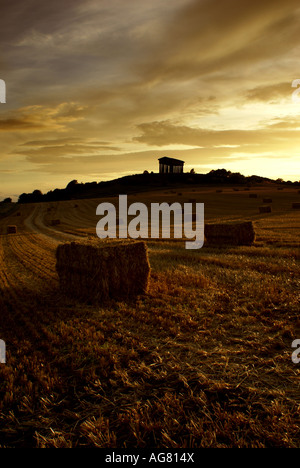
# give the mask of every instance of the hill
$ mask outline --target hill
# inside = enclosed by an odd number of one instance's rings
[[[181,174],[165,174],[149,173],[146,171],[142,174],[137,174],[123,177],[109,181],[80,183],[76,180],[72,180],[65,188],[61,189],[56,188],[44,194],[39,190],[35,190],[31,193],[24,193],[19,196],[18,204],[42,202],[62,201],[76,199],[84,199],[113,196],[117,194],[125,193],[130,194],[152,190],[159,190],[165,187],[172,187],[177,189],[181,187],[192,186],[236,186],[252,187],[263,184],[278,185],[299,186],[299,183],[285,182],[282,179],[274,180],[258,176],[244,176],[239,173],[233,173],[224,169],[213,170],[206,174],[187,173]]]

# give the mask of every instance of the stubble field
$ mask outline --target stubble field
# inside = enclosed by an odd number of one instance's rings
[[[6,342],[6,364],[0,364],[0,447],[108,447],[112,448],[283,447],[300,447],[300,365],[292,362],[292,342],[300,337],[300,211],[291,208],[293,202],[300,200],[296,189],[277,190],[266,187],[254,189],[258,199],[250,199],[248,191],[225,189],[221,192],[196,188],[177,192],[170,190],[128,197],[130,202],[185,202],[192,198],[205,204],[205,222],[252,219],[257,234],[255,245],[250,247],[204,247],[198,251],[186,250],[182,241],[148,241],[151,275],[148,293],[131,301],[112,301],[96,306],[81,303],[61,294],[55,266],[55,250],[60,243],[75,239],[94,237],[97,222],[96,207],[102,200],[82,200],[19,206],[7,217],[0,220],[0,338]],[[264,197],[272,197],[272,213],[259,214],[258,209]],[[17,234],[6,234],[7,225],[17,225]],[[60,219],[61,225],[51,226],[52,219]],[[104,200],[118,203],[118,198]]]

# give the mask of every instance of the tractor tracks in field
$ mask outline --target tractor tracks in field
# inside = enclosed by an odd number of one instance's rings
[[[45,225],[44,219],[45,211],[41,206],[36,206],[29,216],[25,219],[24,224],[29,230],[51,239],[54,243],[55,241],[58,246],[58,243],[72,240],[76,240],[81,239],[81,236],[63,232],[49,227]]]

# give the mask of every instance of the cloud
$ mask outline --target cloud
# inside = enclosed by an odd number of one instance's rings
[[[64,130],[68,124],[81,120],[84,117],[85,107],[75,103],[62,103],[55,107],[47,107],[39,105],[29,106],[8,112],[8,116],[4,116],[0,118],[0,132],[21,131],[54,130]]]
[[[281,82],[279,83],[275,83],[267,85],[259,85],[252,89],[248,90],[245,94],[245,98],[249,101],[276,102],[280,101],[283,99],[291,99],[291,82]]]
[[[138,126],[142,134],[132,140],[149,145],[164,146],[177,144],[182,145],[203,147],[205,148],[239,146],[245,148],[246,152],[250,152],[256,147],[261,147],[263,152],[267,148],[271,149],[288,148],[291,138],[295,139],[295,134],[294,129],[295,121],[292,120],[289,127],[288,121],[282,121],[260,128],[248,130],[216,130],[201,128],[193,128],[186,126],[175,125],[169,121],[144,123]]]
[[[83,140],[79,138],[69,138],[52,139],[44,140],[39,140],[27,141],[21,144],[20,146],[40,147],[41,148],[49,146],[53,147],[54,146],[63,146],[67,144],[72,145],[83,144],[85,141],[86,147],[92,147],[97,146],[98,148],[102,148],[116,150],[116,151],[120,149],[116,147],[109,147],[109,142],[93,140],[89,141]]]
[[[297,33],[299,18],[298,5],[296,0],[291,0],[284,2],[277,0],[267,0],[263,2],[259,0],[246,0],[242,2],[238,0],[228,0],[224,1],[214,0],[200,2],[197,0],[187,5],[173,17],[173,21],[159,41],[151,58],[144,62],[144,76],[154,79],[167,80],[179,80],[206,76],[215,72],[217,78],[220,73],[226,71],[236,75],[244,76],[246,66],[288,54],[298,44]]]
[[[20,146],[26,146],[26,149],[20,149],[15,151],[15,154],[17,154],[25,156],[27,161],[31,163],[40,165],[41,164],[49,165],[49,161],[53,164],[60,165],[60,163],[69,160],[73,160],[74,156],[81,155],[84,157],[89,156],[94,154],[100,156],[103,151],[107,152],[108,151],[115,152],[120,150],[120,148],[107,145],[101,145],[96,142],[78,141],[80,140],[68,141],[68,139],[61,139],[63,140],[42,141],[28,142]]]

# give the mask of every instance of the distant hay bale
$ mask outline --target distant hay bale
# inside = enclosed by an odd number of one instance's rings
[[[207,243],[217,245],[245,245],[249,246],[253,244],[255,240],[255,233],[252,221],[246,222],[236,223],[214,224],[205,224],[205,238]]]
[[[237,192],[239,191],[239,188],[234,188],[233,190]]]
[[[264,198],[263,201],[263,203],[272,203],[273,200],[270,198]]]
[[[249,198],[258,198],[258,195],[253,193],[251,193],[250,195],[249,193]]]
[[[217,191],[216,189],[216,193],[222,193],[224,191],[222,189],[218,189]]]
[[[61,291],[84,302],[95,303],[109,299],[123,299],[146,293],[150,275],[150,267],[147,247],[144,241],[102,241],[73,242],[59,245],[56,252],[56,268],[59,278]]]
[[[51,225],[54,226],[60,225],[61,223],[60,219],[53,219],[55,220],[51,220]]]
[[[292,204],[292,208],[298,210],[300,210],[300,203],[298,202],[296,202]]]
[[[259,207],[259,212],[262,213],[268,213],[272,212],[272,210],[271,206],[266,206],[264,205]]]
[[[8,227],[7,225],[7,234],[13,234],[17,233],[17,226],[13,225],[9,225]]]

